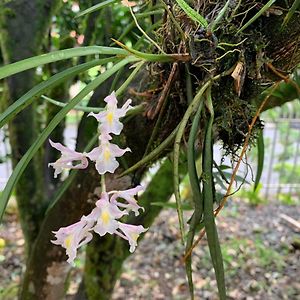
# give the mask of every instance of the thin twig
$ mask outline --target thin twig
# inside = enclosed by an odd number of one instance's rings
[[[154,119],[160,110],[164,102],[165,101],[170,90],[171,84],[172,83],[179,63],[175,62],[172,67],[170,74],[166,83],[164,86],[163,90],[159,99],[156,107],[154,112],[150,111],[147,113],[147,117],[152,120]]]
[[[129,7],[131,14],[134,20],[136,25],[143,35],[154,45],[158,48],[158,50],[164,54],[165,54],[165,53],[161,47],[152,39],[151,38],[141,27],[138,22],[136,16],[135,16],[133,11],[131,7]]]

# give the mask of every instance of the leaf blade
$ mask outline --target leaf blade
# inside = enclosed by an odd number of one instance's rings
[[[0,79],[7,77],[26,70],[34,68],[38,66],[50,63],[67,59],[75,57],[91,55],[97,54],[100,55],[119,55],[128,56],[128,53],[124,50],[120,48],[109,47],[97,46],[87,46],[85,47],[73,48],[61,50],[56,51],[41,55],[28,58],[8,65],[4,66],[0,68]]]
[[[212,136],[213,134],[212,129],[214,118],[214,113],[210,89],[207,94],[207,105],[210,112],[210,117],[208,121],[206,130],[204,143],[203,162],[203,172],[204,176],[203,185],[204,213],[204,222],[210,254],[215,272],[217,283],[218,288],[219,296],[221,300],[226,300],[226,294],[225,279],[223,261],[221,249],[216,226],[215,221],[214,209],[213,208],[214,197],[213,190],[214,192],[213,169],[213,141]]]
[[[40,83],[34,87],[8,107],[0,116],[0,128],[22,110],[32,103],[35,99],[37,97],[44,93],[47,89],[52,88],[64,81],[64,80],[73,76],[81,72],[83,72],[99,64],[105,63],[116,60],[116,58],[113,59],[107,58],[103,59],[99,59],[76,66],[70,68],[66,70],[54,75],[47,80]]]
[[[85,10],[79,13],[75,16],[75,19],[83,16],[94,12],[99,10],[105,7],[118,1],[119,0],[107,0],[92,6]]]
[[[259,133],[257,141],[257,148],[258,152],[257,159],[258,160],[257,167],[257,171],[254,184],[254,192],[256,191],[259,185],[263,170],[264,164],[264,148],[265,150],[264,143],[263,130],[260,130]]]

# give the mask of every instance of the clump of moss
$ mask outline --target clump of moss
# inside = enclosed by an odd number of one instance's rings
[[[223,143],[223,148],[226,152],[226,154],[234,154],[244,145],[246,137],[249,131],[249,126],[251,123],[256,111],[255,107],[248,102],[237,97],[225,99],[224,104],[219,106],[219,116],[215,120],[216,128],[217,126],[218,137]],[[255,124],[253,128],[249,142],[249,145],[254,145],[256,140],[257,134],[259,129],[263,128],[262,122],[258,119]]]

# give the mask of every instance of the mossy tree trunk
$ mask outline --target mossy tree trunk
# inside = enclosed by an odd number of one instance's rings
[[[58,0],[20,0],[16,1],[10,1],[1,7],[0,15],[1,19],[0,28],[1,32],[1,48],[5,64],[11,63],[39,54],[45,35],[50,23],[53,14],[58,5]],[[38,233],[40,224],[43,218],[44,212],[48,204],[48,200],[44,195],[43,170],[41,162],[41,152],[29,165],[20,180],[16,188],[16,194],[20,215],[21,223],[26,242],[28,253]],[[36,112],[36,107],[34,104],[20,113],[9,124],[9,136],[12,153],[13,167],[17,164],[20,159],[26,152],[36,138],[39,131]],[[35,85],[35,70],[30,70],[7,78],[7,84],[6,97],[2,99],[8,105],[15,101]]]
[[[48,163],[56,161],[60,157],[60,153],[58,151],[54,151],[49,142],[44,145],[44,182],[45,188],[44,192],[47,199],[51,199],[55,191],[58,187],[60,183],[60,176],[54,177],[54,168],[49,168]],[[65,102],[68,101],[70,96],[69,91],[73,78],[68,79],[70,80],[66,80],[48,92],[48,96],[51,98],[61,102]],[[52,141],[57,142],[64,144],[65,118],[54,130],[49,137]],[[49,65],[49,72],[51,75],[62,71],[72,66],[73,63],[72,60],[64,60]],[[50,103],[46,103],[46,127],[52,119],[62,108]],[[60,41],[60,50],[66,49],[74,47],[75,42],[74,39],[70,37],[67,37]]]

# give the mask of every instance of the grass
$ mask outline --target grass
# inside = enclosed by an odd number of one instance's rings
[[[277,251],[271,247],[265,245],[262,239],[259,237],[254,240],[249,239],[245,238],[238,238],[222,243],[222,253],[224,261],[224,267],[228,278],[233,277],[240,276],[241,272],[249,273],[257,267],[262,269],[266,272],[274,270],[278,272],[282,271],[285,264],[284,259],[284,255],[277,253]],[[201,263],[203,267],[210,268],[210,260],[207,248],[205,250],[204,258]]]

